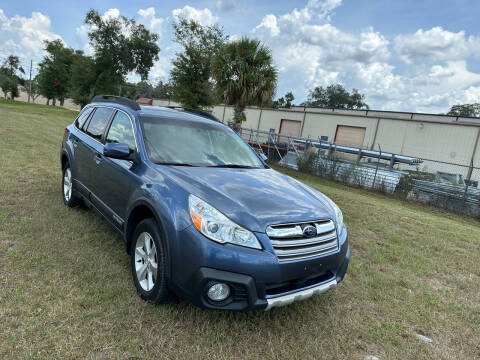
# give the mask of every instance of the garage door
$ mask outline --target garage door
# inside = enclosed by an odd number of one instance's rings
[[[357,127],[351,126],[337,125],[335,137],[335,143],[342,145],[350,146],[355,147],[363,147],[364,140],[366,128],[364,127]]]
[[[301,121],[293,120],[282,119],[281,121],[280,128],[280,134],[290,135],[293,136],[300,136],[301,126]],[[283,137],[279,137],[279,142],[288,142],[287,138]]]

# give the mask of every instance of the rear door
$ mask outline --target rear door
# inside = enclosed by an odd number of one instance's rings
[[[90,119],[86,129],[84,143],[86,147],[85,154],[85,159],[86,175],[84,179],[84,185],[90,193],[93,191],[95,180],[95,178],[99,175],[95,173],[96,169],[96,164],[101,161],[103,154],[103,145],[102,143],[105,131],[114,111],[114,108],[104,107],[97,107]]]
[[[126,209],[129,198],[131,194],[132,185],[136,176],[135,173],[138,168],[131,160],[117,159],[102,156],[99,161],[95,162],[93,170],[95,176],[93,180],[94,184],[92,190],[93,195],[92,200],[97,207],[101,208],[104,213],[114,225],[122,230],[123,220],[126,216]],[[114,115],[109,128],[105,137],[105,143],[113,142],[127,144],[132,154],[137,151],[133,124],[129,115],[119,109]]]
[[[92,106],[81,111],[75,122],[76,131],[73,131],[70,136],[72,143],[73,154],[72,169],[72,174],[75,188],[81,192],[84,196],[88,196],[88,191],[86,191],[84,184],[88,175],[88,168],[87,164],[90,160],[88,157],[88,149],[85,143],[88,139],[86,134],[84,132],[88,123],[88,121],[95,109]]]

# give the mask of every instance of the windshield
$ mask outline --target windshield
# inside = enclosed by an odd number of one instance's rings
[[[264,168],[263,164],[252,149],[236,134],[232,131],[216,125],[201,122],[151,117],[141,117],[141,123],[145,145],[149,159],[153,162],[159,164],[197,166],[208,166],[229,167]]]

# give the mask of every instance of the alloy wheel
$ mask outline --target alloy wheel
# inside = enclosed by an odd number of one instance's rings
[[[72,179],[71,172],[70,168],[66,168],[64,172],[63,185],[63,191],[66,202],[69,202],[71,198],[72,194]]]
[[[157,278],[158,262],[156,247],[152,237],[148,232],[143,232],[137,237],[135,248],[135,268],[137,280],[144,291],[151,291],[155,284]]]

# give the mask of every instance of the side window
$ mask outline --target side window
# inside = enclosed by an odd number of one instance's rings
[[[134,134],[129,116],[122,112],[118,111],[115,116],[112,122],[108,133],[106,138],[106,142],[110,142],[123,143],[127,144],[131,152],[135,151],[135,147],[136,149]]]
[[[99,140],[101,139],[110,118],[113,111],[113,109],[100,107],[97,108],[90,121],[86,130],[87,134]]]
[[[82,127],[85,123],[91,113],[92,113],[93,107],[91,107],[81,111],[81,112],[75,121],[75,124],[78,129],[81,129]]]

